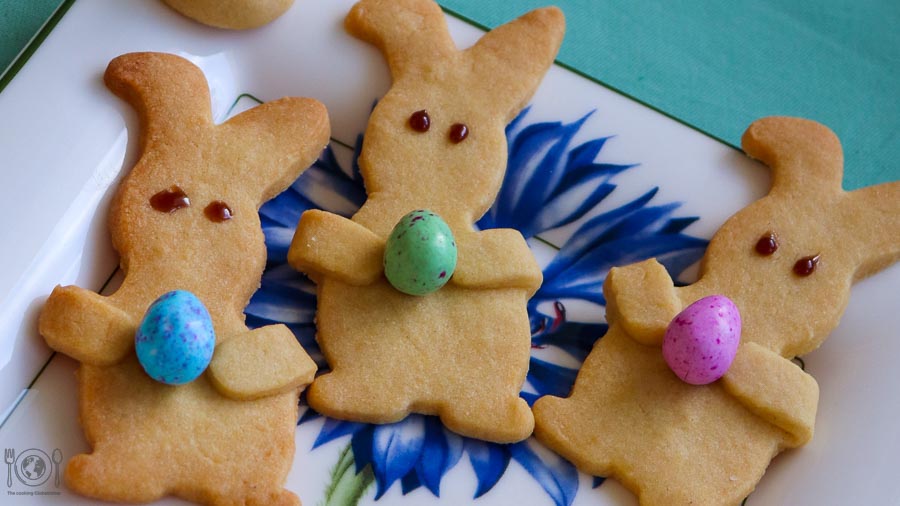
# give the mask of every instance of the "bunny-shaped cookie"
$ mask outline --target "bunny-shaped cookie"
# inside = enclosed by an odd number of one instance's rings
[[[441,9],[431,0],[364,0],[356,4],[345,21],[350,33],[377,46],[386,55],[394,83],[371,113],[359,162],[369,198],[352,220],[320,211],[307,211],[301,219],[289,253],[289,262],[317,282],[317,338],[332,371],[317,378],[307,393],[311,407],[329,416],[375,423],[395,422],[412,412],[439,415],[447,427],[461,434],[498,442],[520,441],[531,434],[534,422],[529,406],[517,396],[527,374],[530,352],[530,331],[525,302],[541,283],[541,273],[522,235],[511,229],[475,231],[472,224],[490,207],[504,177],[507,152],[504,128],[529,100],[554,58],[564,31],[564,19],[558,8],[537,9],[486,34],[473,47],[459,52],[451,39]],[[382,259],[388,234],[404,214],[426,208],[440,215],[450,227],[458,246],[458,264],[450,282],[438,291],[418,298],[398,292],[383,276]]]
[[[736,505],[753,490],[772,458],[783,449],[804,445],[812,436],[818,399],[818,383],[789,359],[816,349],[839,323],[852,283],[900,259],[900,181],[846,192],[841,189],[843,162],[839,140],[829,129],[813,121],[773,116],[752,123],[741,141],[747,154],[772,167],[773,181],[769,194],[733,215],[712,238],[702,264],[700,279],[692,285],[676,289],[662,266],[654,260],[611,270],[604,286],[610,330],[596,345],[582,367],[569,398],[543,397],[534,405],[537,438],[590,474],[615,477],[637,494],[642,505]],[[683,383],[668,367],[659,348],[668,324],[685,306],[712,294],[728,296],[739,309],[743,328],[740,347],[728,372],[718,381],[701,387]]]
[[[299,391],[313,379],[316,366],[283,324],[249,331],[244,322],[243,309],[258,285],[267,258],[257,207],[287,187],[316,157],[330,137],[325,107],[311,99],[283,98],[249,110],[218,126],[212,123],[208,88],[200,69],[174,54],[132,53],[113,59],[104,75],[107,86],[137,109],[141,125],[141,158],[115,193],[109,217],[111,235],[125,274],[123,285],[108,298],[74,286],[55,287],[40,316],[39,330],[51,347],[83,363],[78,371],[80,419],[93,453],[73,457],[65,471],[67,486],[84,495],[113,501],[148,502],[169,494],[209,504],[299,504],[298,497],[282,488],[292,461]],[[162,294],[175,289],[191,291],[207,306],[216,334],[216,348],[207,372],[192,382],[178,386],[157,383],[145,373],[134,352],[136,329],[149,305]]]

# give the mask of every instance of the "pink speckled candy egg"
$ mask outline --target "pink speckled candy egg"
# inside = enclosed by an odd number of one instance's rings
[[[722,377],[730,366],[735,356],[739,345],[741,333],[741,320],[738,308],[729,298],[721,295],[713,295],[701,299],[688,306],[669,323],[663,340],[662,351],[665,361],[675,374],[685,382],[695,385],[703,385],[711,383]]]

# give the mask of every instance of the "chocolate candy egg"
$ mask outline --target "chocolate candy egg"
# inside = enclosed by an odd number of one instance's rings
[[[393,230],[386,243],[384,258],[384,270],[388,281],[398,290],[409,295],[423,295],[436,291],[448,282],[454,271],[457,261],[457,249],[453,234],[446,222],[433,212],[426,210],[416,210],[403,217]]]
[[[741,330],[741,319],[738,309],[732,301],[725,296],[714,295],[703,298],[688,306],[671,321],[667,328],[663,342],[662,351],[664,359],[675,374],[685,382],[696,385],[704,385],[715,381],[724,375],[730,366],[736,354],[740,340]]]
[[[148,375],[155,380],[170,385],[181,385],[192,381],[202,374],[210,363],[215,346],[215,334],[211,318],[203,303],[189,291],[176,290],[164,294],[150,305],[137,331],[135,338],[135,348],[139,362]]]

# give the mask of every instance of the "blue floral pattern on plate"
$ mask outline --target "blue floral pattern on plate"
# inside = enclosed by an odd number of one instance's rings
[[[543,395],[567,396],[578,369],[551,360],[539,350],[552,346],[581,364],[596,340],[606,332],[606,324],[569,319],[564,300],[579,300],[603,306],[602,285],[609,268],[656,256],[674,276],[701,258],[707,241],[685,234],[684,229],[698,218],[674,216],[679,203],[653,203],[657,188],[648,188],[642,196],[611,209],[601,209],[602,202],[617,189],[616,175],[636,169],[637,165],[596,162],[609,137],[597,138],[573,145],[592,112],[570,123],[546,122],[526,124],[527,108],[507,128],[509,157],[507,173],[495,204],[477,224],[481,229],[505,227],[518,229],[534,248],[550,248],[555,254],[543,270],[544,284],[528,303],[534,352],[522,396],[530,404]],[[373,481],[376,500],[398,481],[404,494],[423,486],[437,497],[444,475],[467,455],[478,481],[472,495],[476,499],[491,490],[503,476],[511,460],[516,461],[534,478],[557,506],[571,505],[578,490],[578,472],[570,462],[541,449],[534,438],[515,444],[501,445],[463,437],[446,430],[436,417],[413,415],[396,424],[376,425],[325,419],[313,448],[338,439],[351,439],[332,472],[332,482],[326,490],[325,503],[356,502]],[[289,189],[262,207],[260,213],[269,256],[261,287],[246,309],[248,326],[256,327],[278,322],[286,324],[323,370],[328,368],[315,341],[315,285],[286,264],[287,251],[299,217],[307,209],[323,209],[349,218],[367,198],[356,160],[363,140],[359,135],[350,168],[341,167],[331,147]],[[543,239],[539,234],[570,225],[577,228],[560,247]],[[322,416],[307,408],[300,420],[301,424]],[[595,488],[603,478],[595,478]]]

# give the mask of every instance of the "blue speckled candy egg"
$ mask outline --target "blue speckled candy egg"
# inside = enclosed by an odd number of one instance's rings
[[[388,281],[398,290],[409,295],[424,295],[436,291],[447,283],[455,270],[457,259],[457,247],[451,230],[445,221],[433,212],[426,210],[416,210],[403,217],[393,230],[386,243],[384,259],[384,270]]]
[[[135,348],[139,362],[150,377],[160,382],[171,385],[179,385],[191,382],[202,374],[211,361],[216,341],[213,325],[208,311],[202,302],[190,291],[176,290],[164,294],[150,305],[139,327],[135,337]]]

